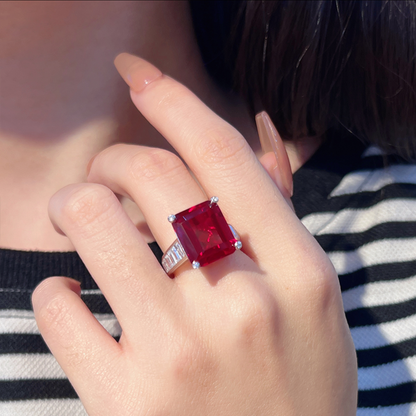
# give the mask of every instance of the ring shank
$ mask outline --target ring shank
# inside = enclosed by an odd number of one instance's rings
[[[168,274],[173,272],[184,263],[188,260],[186,253],[178,239],[176,239],[165,252],[162,258],[162,265],[166,273]]]

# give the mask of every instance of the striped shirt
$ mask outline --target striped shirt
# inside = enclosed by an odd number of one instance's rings
[[[339,275],[345,312],[350,327],[358,358],[358,416],[416,416],[416,165],[407,163],[397,157],[383,155],[376,147],[367,147],[350,136],[348,140],[328,140],[294,176],[294,192],[293,201],[297,215],[327,253]],[[86,414],[69,382],[39,335],[31,307],[30,296],[37,283],[49,275],[62,275],[72,277],[81,281],[83,299],[105,328],[116,338],[120,336],[120,328],[108,305],[80,259],[77,253],[45,253],[0,249],[0,416],[73,416]],[[160,261],[162,253],[155,242],[149,245]]]

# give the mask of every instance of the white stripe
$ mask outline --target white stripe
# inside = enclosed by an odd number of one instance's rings
[[[363,245],[356,250],[347,252],[343,251],[329,252],[328,255],[339,275],[351,273],[362,268],[376,265],[409,261],[416,260],[416,238],[407,238],[403,239],[388,239],[380,240]]]
[[[17,293],[19,292],[32,293],[32,290],[20,289],[4,288],[0,288],[0,292],[6,292]],[[83,289],[82,291],[81,289],[81,294],[90,294],[103,295],[101,290],[99,289]]]
[[[0,402],[0,415],[3,416],[88,416],[79,399],[54,399],[52,400],[28,400],[22,401]]]
[[[351,328],[351,333],[356,350],[362,350],[376,348],[405,341],[416,337],[416,315],[410,315],[412,316],[390,322],[374,325]]]
[[[67,377],[52,354],[46,353],[48,354],[10,354],[0,355],[0,381],[10,380],[37,379],[66,379]]]
[[[416,184],[416,165],[394,165],[381,169],[356,171],[349,174],[344,177],[336,188],[331,192],[330,197],[345,195],[368,191],[373,192],[377,191],[386,186],[393,183],[407,183]]]
[[[99,289],[90,289],[86,290],[81,290],[81,294],[84,295],[88,295],[86,294],[91,295],[91,294],[98,295],[102,295],[102,291]]]
[[[315,235],[328,224],[333,220],[337,213],[333,212],[323,212],[321,213],[308,215],[302,218],[301,222],[308,230],[312,235]]]
[[[363,232],[379,224],[390,222],[407,222],[416,221],[416,200],[404,199],[389,199],[381,202],[367,209],[345,209],[335,213],[321,213],[308,215],[302,219],[302,222],[312,235],[316,235],[356,233]]]
[[[394,406],[371,408],[358,408],[356,415],[359,416],[416,416],[416,403],[409,403],[407,404],[403,404]]]
[[[374,145],[372,145],[365,150],[362,155],[361,158],[365,158],[371,156],[380,156],[385,154],[380,148]]]
[[[27,318],[19,318],[12,317],[8,318],[0,318],[0,334],[40,334],[35,320]]]
[[[416,379],[416,356],[381,365],[371,367],[359,368],[358,371],[358,390],[370,390],[389,387],[413,381]]]
[[[0,313],[0,334],[40,334],[32,311],[8,310],[2,310]],[[113,337],[121,335],[121,329],[117,320],[113,314],[93,314],[100,323]]]
[[[342,295],[345,312],[359,308],[395,304],[407,301],[413,298],[416,298],[416,275],[409,278],[401,280],[395,280],[384,282],[376,282],[370,283],[344,291]]]
[[[30,310],[10,309],[0,309],[0,319],[4,317],[8,318],[12,317],[25,318],[34,318],[34,312]]]

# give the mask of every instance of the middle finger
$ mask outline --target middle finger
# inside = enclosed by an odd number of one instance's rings
[[[178,152],[193,172],[208,196],[219,196],[220,206],[228,221],[240,233],[243,244],[243,251],[250,249],[249,255],[259,263],[274,270],[277,264],[282,269],[286,266],[292,268],[294,253],[305,245],[303,240],[310,241],[310,236],[286,202],[284,198],[258,160],[246,141],[237,130],[212,111],[188,89],[183,85],[171,78],[162,74],[158,69],[143,59],[123,53],[116,58],[115,63],[121,74],[131,88],[131,98],[138,109],[146,118],[170,143]]]

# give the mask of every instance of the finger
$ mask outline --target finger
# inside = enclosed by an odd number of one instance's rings
[[[305,252],[318,251],[322,254],[320,247],[299,221],[240,133],[218,116],[197,98],[194,94],[181,84],[169,77],[161,74],[159,70],[146,61],[128,54],[120,54],[114,62],[132,88],[131,96],[134,103],[139,110],[160,133],[172,144],[194,173],[207,195],[215,195],[219,197],[221,208],[227,219],[241,235],[243,242],[243,249],[248,240],[253,250],[252,256],[265,268],[271,270],[293,270],[294,264],[301,260]],[[128,70],[122,69],[123,65],[130,65]]]
[[[194,179],[178,156],[166,150],[142,146],[123,144],[117,144],[106,149],[97,155],[90,167],[87,181],[103,184],[114,192],[128,197],[135,201],[143,214],[152,233],[164,253],[176,237],[175,232],[167,219],[169,215],[175,214],[204,201],[208,198]]]
[[[141,235],[124,211],[114,193],[106,187],[98,184],[74,184],[62,188],[50,199],[49,214],[52,221],[71,241],[112,308],[124,331],[136,332],[142,324],[149,330],[146,318],[169,307],[174,286],[161,267],[158,261]]]
[[[119,345],[95,318],[81,299],[79,295],[80,291],[79,284],[71,279],[63,277],[50,277],[39,284],[32,296],[32,300],[35,317],[40,332],[49,348],[66,374],[85,405],[90,397],[100,397],[105,383],[102,375],[115,370],[120,366],[121,349]],[[83,397],[83,392],[88,392],[88,397]]]

